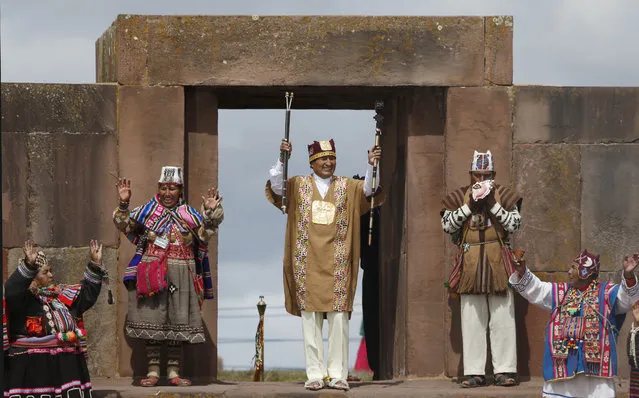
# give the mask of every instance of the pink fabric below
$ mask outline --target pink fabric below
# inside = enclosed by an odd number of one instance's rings
[[[163,257],[149,262],[140,262],[137,267],[137,277],[136,281],[137,297],[139,298],[148,297],[166,290],[168,286],[167,277],[167,267],[166,258],[164,255]]]
[[[366,343],[364,336],[361,340],[360,345],[358,349],[355,365],[354,366],[354,370],[358,372],[372,372],[369,366],[367,354]]]

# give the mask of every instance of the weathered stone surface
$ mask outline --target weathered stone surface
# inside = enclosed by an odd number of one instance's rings
[[[2,259],[3,263],[2,274],[2,283],[4,284],[8,277],[9,272],[8,271],[9,262],[8,259],[9,249],[3,248],[2,251]]]
[[[117,351],[113,349],[116,341],[116,330],[117,306],[107,304],[107,285],[104,283],[99,297],[94,306],[84,314],[85,327],[87,331],[89,356],[88,365],[91,376],[104,376],[113,377],[115,373]],[[89,260],[89,247],[68,248],[42,248],[48,258],[55,278],[58,283],[72,284],[81,281],[87,264]],[[117,275],[117,250],[109,248],[103,248],[103,263],[107,268],[111,276]],[[21,248],[10,249],[8,255],[8,267],[9,273],[14,272],[20,260],[24,255]],[[111,289],[115,290],[115,281],[113,276],[110,281]]]
[[[565,266],[580,252],[581,242],[581,165],[582,159],[580,145],[540,145],[518,144],[513,146],[513,178],[516,191],[523,197],[521,230],[513,235],[513,246],[526,250],[527,265],[533,270],[540,271],[563,271]]]
[[[100,83],[107,82],[117,82],[117,64],[115,54],[116,26],[115,23],[108,28],[96,42],[95,48],[96,64],[96,82]],[[127,60],[120,60],[124,64]]]
[[[156,194],[158,181],[162,166],[170,165],[183,167],[185,150],[184,137],[184,89],[180,87],[137,87],[125,86],[120,88],[119,111],[119,154],[120,176],[131,179],[132,189],[132,204],[140,204],[147,201]],[[114,199],[113,206],[118,205]]]
[[[119,175],[131,180],[132,190],[131,206],[137,206],[151,199],[157,192],[157,184],[162,166],[171,165],[183,167],[185,150],[184,109],[184,91],[182,87],[129,87],[125,86],[120,88],[119,97]],[[118,303],[122,309],[118,315],[119,365],[119,375],[125,377],[134,375],[141,376],[146,373],[146,363],[144,345],[138,340],[124,337],[124,329],[128,302],[127,291],[122,284],[118,291]],[[120,284],[123,270],[134,254],[134,246],[121,235],[119,251],[120,273],[118,280]],[[116,192],[113,186],[113,200],[110,211],[117,205]],[[110,220],[111,227],[115,229]]]
[[[2,122],[1,127],[3,132],[66,133],[115,133],[117,128],[116,109],[116,96],[117,86],[113,84],[48,84],[26,83],[3,83],[1,89]]]
[[[204,88],[189,88],[185,93],[186,110],[185,115],[185,123],[188,136],[187,197],[192,205],[199,209],[201,198],[206,192],[209,187],[217,187],[218,179],[218,123],[217,98],[211,90]],[[207,339],[204,345],[196,345],[185,347],[184,373],[202,381],[209,381],[215,379],[217,374],[217,327],[218,301],[216,293],[216,298],[205,302],[202,308],[202,316],[207,335]],[[209,242],[209,257],[215,290],[217,291],[218,272],[217,271],[218,238],[216,234]]]
[[[294,90],[293,110],[309,109],[364,110],[374,110],[374,100],[388,98],[408,89],[388,86],[297,86],[293,88],[284,86],[226,86],[222,87],[217,86],[213,87],[203,87],[214,92],[218,97],[220,109],[281,109],[284,105],[284,92]],[[428,87],[433,89],[445,92],[444,87]],[[188,91],[194,87],[188,87]]]
[[[110,180],[109,172],[115,172],[116,128],[116,105],[117,86],[109,84],[95,85],[8,83],[2,85],[2,141],[3,151],[6,155],[3,163],[3,205],[3,229],[5,236],[3,244],[7,247],[20,246],[29,236],[44,246],[85,245],[88,238],[96,238],[110,245],[115,244],[112,229],[104,230],[102,221],[105,209],[101,182]]]
[[[635,183],[639,178],[639,164],[636,160],[639,156],[639,145],[627,144],[623,145],[592,145],[582,146],[581,168],[583,185],[582,193],[581,224],[582,247],[601,255],[602,269],[615,270],[620,269],[624,256],[638,252],[636,227],[639,222],[639,212],[636,205],[636,198],[639,193],[639,186]]]
[[[313,16],[154,16],[120,15],[115,22],[115,35],[110,30],[97,42],[99,76],[105,79],[112,78],[113,56],[117,63],[116,80],[123,84],[252,85],[482,85],[484,76],[484,21],[482,17],[397,17]]]
[[[27,154],[27,134],[15,133],[3,131],[1,135],[2,156],[2,243],[4,247],[14,247],[22,245],[27,237],[27,203],[28,199],[27,182],[27,176],[29,172],[29,164]]]
[[[639,88],[599,87],[531,87],[519,87],[515,89],[515,125],[514,142],[519,143],[570,143],[591,144],[613,142],[635,142],[639,137]]]
[[[441,375],[444,369],[442,361],[433,361],[432,358],[444,358],[445,354],[444,335],[441,330],[444,319],[442,311],[445,302],[443,284],[445,269],[444,237],[438,219],[441,199],[444,194],[444,136],[409,135],[407,149],[406,211],[410,216],[406,218],[407,284],[408,307],[407,312],[407,369],[409,375],[426,376]],[[423,344],[426,340],[430,344]]]
[[[218,96],[212,87],[186,87],[184,95],[185,97],[185,128],[188,133],[204,133],[217,135],[218,117]]]
[[[18,178],[27,178],[27,236],[19,237],[22,241],[29,236],[42,246],[84,246],[91,239],[97,239],[109,246],[115,245],[117,235],[108,221],[114,205],[113,176],[117,170],[116,160],[117,138],[109,134],[27,134],[27,154],[29,168],[23,171]],[[20,246],[22,242],[17,242],[16,246]]]
[[[469,88],[449,88],[447,99],[446,128],[446,190],[450,191],[470,183],[468,172],[470,168],[474,149],[483,152],[490,149],[494,156],[497,175],[496,180],[499,184],[508,185],[511,180],[511,160],[512,138],[510,89],[501,87],[473,87]]]
[[[388,190],[386,200],[381,208],[379,228],[380,234],[380,255],[379,262],[380,298],[379,303],[380,321],[380,344],[379,371],[381,379],[390,379],[405,371],[406,337],[405,330],[407,294],[398,289],[398,285],[405,282],[405,267],[406,269],[404,230],[405,181],[406,137],[407,130],[404,120],[399,120],[400,109],[404,101],[395,96],[385,101],[383,132],[381,145],[384,149],[384,161],[380,164],[381,174],[384,179],[384,188]]]
[[[512,85],[513,67],[513,16],[494,16],[492,17],[485,17],[484,21],[485,31],[485,72],[484,76],[485,84],[490,85]]]

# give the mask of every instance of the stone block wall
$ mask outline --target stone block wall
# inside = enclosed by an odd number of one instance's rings
[[[7,274],[15,271],[19,258],[23,256],[21,247],[26,239],[34,239],[49,256],[55,278],[63,283],[77,283],[81,278],[89,258],[89,240],[97,239],[105,245],[103,256],[111,276],[111,289],[117,291],[117,234],[109,221],[115,198],[113,187],[118,170],[117,153],[118,136],[116,115],[117,85],[17,84],[3,83],[1,89],[2,171],[3,236],[4,266]],[[113,376],[116,371],[117,352],[112,347],[117,338],[116,320],[117,306],[107,304],[106,288],[104,288],[97,303],[85,316],[90,351],[89,368],[93,375]]]
[[[635,182],[639,177],[638,148],[636,142],[639,137],[639,88],[625,88],[517,87],[513,89],[514,112],[513,117],[512,173],[514,186],[524,196],[522,229],[515,237],[515,245],[526,250],[529,265],[541,277],[551,281],[562,280],[571,261],[584,248],[601,255],[602,272],[599,279],[619,281],[623,257],[639,251],[638,236],[635,230],[639,217],[634,198],[639,192],[639,187]],[[530,309],[525,315],[525,323],[519,325],[527,330],[529,349],[529,366],[532,374],[540,374],[544,327],[548,316],[537,309]],[[619,339],[618,351],[620,376],[628,377],[629,371],[625,350],[627,331],[633,318],[629,314]]]
[[[4,279],[16,268],[25,239],[34,239],[51,258],[55,278],[64,283],[78,282],[88,261],[88,241],[96,238],[105,245],[104,260],[110,271],[110,285],[116,300],[115,305],[106,305],[106,287],[97,304],[85,315],[90,347],[90,371],[93,376],[124,376],[143,375],[147,369],[143,344],[123,336],[128,300],[126,289],[121,282],[124,270],[134,253],[134,246],[119,234],[112,222],[112,213],[117,205],[116,177],[121,176],[132,180],[132,206],[142,204],[155,195],[162,165],[185,166],[188,196],[197,200],[207,187],[217,183],[217,98],[210,92],[200,95],[189,94],[189,104],[185,104],[184,86],[119,86],[115,84],[72,85],[68,84],[2,84],[2,156],[3,243]],[[216,375],[217,300],[204,304],[203,314],[208,336],[206,355],[187,349],[185,371],[196,378],[209,380]],[[217,270],[217,240],[211,243],[211,267]]]
[[[461,346],[458,302],[448,301],[443,288],[455,251],[439,225],[440,200],[448,191],[467,184],[472,151],[490,149],[496,157],[497,182],[511,186],[523,195],[523,228],[514,238],[514,245],[527,251],[528,264],[543,280],[563,280],[568,263],[584,247],[602,254],[602,279],[617,279],[622,257],[637,250],[634,230],[639,214],[633,205],[638,189],[637,140],[639,136],[639,89],[631,88],[512,87],[512,17],[371,17],[147,16],[121,15],[96,43],[96,80],[96,85],[2,84],[2,140],[3,260],[10,270],[14,269],[24,239],[35,238],[53,258],[54,270],[67,283],[78,278],[85,264],[89,238],[104,241],[117,304],[107,307],[103,298],[87,316],[91,349],[101,361],[90,360],[92,375],[142,375],[145,364],[143,347],[124,337],[127,296],[119,279],[134,247],[119,236],[110,219],[117,200],[114,175],[132,179],[134,206],[154,195],[161,165],[185,166],[188,196],[194,203],[206,187],[217,184],[217,110],[221,103],[234,108],[268,108],[284,87],[306,90],[305,108],[367,109],[370,98],[386,100],[382,173],[389,195],[382,214],[382,263],[380,271],[382,377],[461,375]],[[544,325],[548,314],[516,298],[520,375],[540,375]],[[202,313],[210,339],[202,350],[186,350],[186,373],[207,379],[216,374],[217,299],[206,303]],[[620,349],[619,362],[622,377],[628,375],[625,354]],[[217,271],[215,241],[210,249],[214,279]],[[620,339],[622,348],[629,320]]]
[[[127,85],[283,86],[480,86],[485,84],[512,84],[512,17],[334,16],[163,16],[121,15],[96,43],[96,77],[98,82],[116,82]]]

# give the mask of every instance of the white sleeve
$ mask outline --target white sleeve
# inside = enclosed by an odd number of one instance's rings
[[[551,310],[552,308],[552,289],[553,283],[542,281],[527,268],[525,273],[520,279],[518,272],[515,272],[510,276],[509,281],[513,288],[528,301],[533,304],[538,305],[546,309]]]
[[[464,204],[463,206],[453,211],[449,210],[445,210],[442,216],[441,223],[443,229],[445,233],[451,234],[457,231],[462,228],[463,224],[470,216],[471,212],[467,204]]]
[[[378,169],[375,183],[375,187],[373,187],[373,183],[372,178],[374,166],[370,164],[367,164],[367,169],[365,175],[364,184],[364,188],[363,186],[365,196],[371,196],[377,189],[379,185],[380,175],[380,170]]]
[[[634,274],[635,282],[634,286],[628,287],[625,279],[622,273],[621,280],[621,285],[618,292],[617,296],[616,305],[616,312],[619,314],[625,313],[631,310],[633,303],[639,300],[639,282]]]
[[[520,228],[521,222],[521,216],[516,206],[512,211],[505,210],[500,203],[496,202],[490,211],[507,232],[512,233],[516,231]]]
[[[282,195],[283,187],[283,164],[278,158],[278,160],[269,171],[269,176],[270,174],[269,180],[271,184],[271,188],[276,195]]]

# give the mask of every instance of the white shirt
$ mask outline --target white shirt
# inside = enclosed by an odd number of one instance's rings
[[[563,397],[612,398],[616,396],[614,378],[601,378],[579,374],[571,379],[556,381],[544,381],[542,397]],[[516,291],[531,303],[548,310],[552,310],[552,298],[553,283],[544,282],[528,270],[521,278],[516,271],[510,276],[509,281]],[[635,277],[635,285],[629,289],[622,274],[620,287],[617,294],[615,308],[617,314],[622,314],[631,310],[632,304],[639,299],[639,286]]]
[[[282,194],[283,186],[283,163],[278,160],[269,171],[271,186],[271,188],[275,194],[280,195]],[[379,169],[378,171],[375,188],[372,183],[373,166],[367,163],[367,168],[366,170],[363,189],[366,196],[371,196],[379,185]],[[331,178],[322,178],[313,172],[313,177],[318,190],[322,198],[324,198],[330,186]]]

